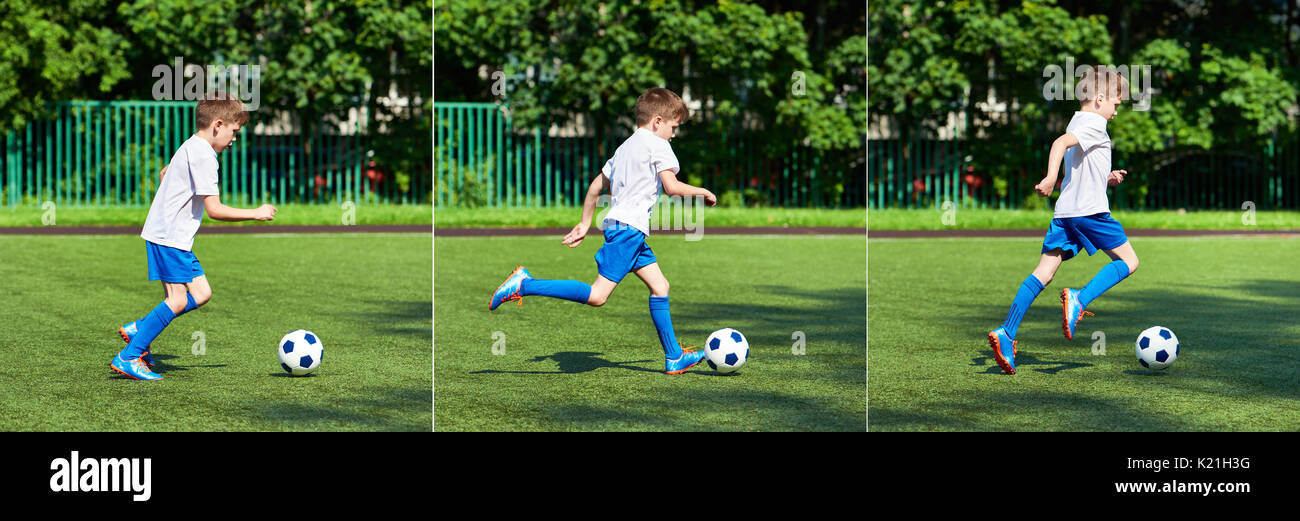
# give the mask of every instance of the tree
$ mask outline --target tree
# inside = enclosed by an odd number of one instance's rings
[[[598,139],[631,131],[631,110],[641,91],[662,85],[699,104],[697,113],[681,132],[693,145],[678,152],[685,171],[695,175],[708,172],[733,180],[737,169],[726,168],[734,138],[745,133],[768,158],[779,158],[801,145],[824,151],[863,148],[865,111],[864,39],[848,36],[832,45],[817,64],[810,59],[803,12],[770,13],[755,4],[725,1],[715,3],[674,0],[655,2],[536,2],[499,0],[437,5],[435,36],[439,68],[434,76],[457,76],[457,85],[439,92],[441,98],[495,99],[508,104],[517,127],[537,128],[581,118],[590,122]],[[491,92],[493,84],[506,86],[500,97]],[[839,169],[838,174],[856,175],[852,170]]]
[[[46,115],[49,101],[91,97],[106,92],[130,74],[125,55],[130,46],[126,38],[117,32],[113,17],[105,14],[106,0],[99,0],[37,4],[16,0],[0,0],[0,115],[0,134],[23,127],[29,120]]]

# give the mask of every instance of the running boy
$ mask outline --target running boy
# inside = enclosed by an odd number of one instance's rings
[[[1062,159],[1068,167],[1054,211],[1054,217],[1045,236],[1038,266],[1021,284],[1003,325],[988,334],[988,340],[997,363],[1005,373],[1015,374],[1016,335],[1021,320],[1035,298],[1053,278],[1061,263],[1073,257],[1082,249],[1092,256],[1099,248],[1114,261],[1104,266],[1080,291],[1064,287],[1061,293],[1064,335],[1072,341],[1077,322],[1084,314],[1093,315],[1083,310],[1104,292],[1134,272],[1138,266],[1138,258],[1120,223],[1110,216],[1106,188],[1121,183],[1127,174],[1125,170],[1111,171],[1112,144],[1106,129],[1107,122],[1113,118],[1128,90],[1128,82],[1114,68],[1100,67],[1089,71],[1080,79],[1081,107],[1074,115],[1064,134],[1055,140],[1051,147],[1046,177],[1035,188],[1039,195],[1050,196],[1055,186]]]
[[[518,266],[493,294],[489,309],[493,310],[505,302],[518,300],[521,306],[523,296],[539,295],[568,300],[597,307],[602,306],[618,283],[631,271],[649,287],[649,311],[665,355],[665,373],[680,374],[704,360],[704,351],[684,351],[677,343],[669,311],[669,285],[646,241],[651,211],[658,200],[660,189],[672,196],[703,197],[709,206],[716,204],[716,197],[711,191],[678,181],[679,163],[669,143],[680,124],[689,118],[689,110],[679,96],[665,88],[651,88],[638,97],[634,110],[637,129],[615,152],[589,186],[579,223],[562,239],[562,244],[576,248],[586,236],[599,197],[608,187],[612,198],[611,208],[602,224],[605,242],[595,255],[598,275],[592,284],[571,280],[549,280],[533,278],[523,266]]]
[[[151,370],[155,363],[149,352],[150,344],[172,320],[207,303],[212,293],[201,265],[191,250],[194,238],[206,210],[209,217],[222,221],[272,220],[276,212],[275,206],[265,204],[256,209],[239,209],[226,206],[220,202],[218,179],[219,162],[216,155],[235,143],[237,134],[250,118],[242,103],[236,97],[220,94],[198,101],[196,109],[196,132],[180,147],[160,174],[161,180],[141,234],[146,243],[148,280],[161,280],[166,298],[144,317],[120,327],[119,333],[128,345],[109,362],[112,370],[136,380],[162,380],[161,376]]]

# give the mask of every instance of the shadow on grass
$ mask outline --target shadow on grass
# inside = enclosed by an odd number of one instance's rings
[[[752,349],[769,354],[776,348],[786,356],[792,356],[791,347],[801,338],[808,361],[822,361],[832,370],[823,374],[835,379],[856,385],[864,384],[866,368],[866,287],[845,287],[822,291],[811,291],[788,286],[766,285],[755,286],[762,296],[754,303],[694,303],[674,304],[673,317],[679,336],[685,335],[699,339],[698,345],[714,330],[726,327],[737,329],[743,333]],[[852,367],[847,367],[842,356],[817,356],[832,354],[847,355]],[[850,347],[836,347],[834,352],[823,349],[829,343]]]
[[[1167,431],[1189,430],[1193,427],[1175,415],[1159,414],[1129,405],[1123,400],[1082,393],[1054,392],[1020,392],[1010,390],[979,393],[975,395],[943,394],[944,398],[928,401],[924,408],[899,409],[882,404],[879,400],[872,402],[868,412],[869,431],[889,430],[998,431],[1006,430],[1051,431]]]
[[[616,406],[601,407],[585,403],[558,401],[540,411],[539,416],[564,423],[566,429],[589,431],[624,430],[718,431],[851,431],[862,432],[865,428],[864,411],[859,407],[837,407],[831,400],[772,391],[740,390],[711,390],[707,400],[699,400],[698,391],[682,389],[653,397],[640,396],[619,401]]]
[[[1023,372],[1026,366],[1041,365],[1051,366],[1047,368],[1031,368],[1032,371],[1053,375],[1065,370],[1069,370],[1092,366],[1094,364],[1060,361],[1052,361],[1042,360],[1024,351],[1020,351],[1015,356],[1015,363],[1017,372]],[[989,366],[984,370],[977,374],[994,374],[1001,375],[1005,374],[993,358],[993,352],[990,350],[981,352],[982,356],[972,358],[971,366],[983,367]]]
[[[432,397],[429,389],[413,389],[373,388],[359,394],[366,397],[339,399],[330,405],[310,405],[289,401],[259,402],[252,406],[253,415],[261,419],[292,430],[359,430],[382,431],[429,431],[432,424]]]
[[[432,339],[432,300],[398,301],[378,301],[370,300],[347,312],[338,315],[364,325],[365,329],[377,335],[394,335]]]
[[[185,371],[194,368],[218,368],[227,367],[227,364],[191,365],[176,365],[170,364],[166,361],[180,358],[176,355],[158,354],[151,354],[155,360],[156,365],[150,369],[154,372],[160,375],[175,371]],[[108,379],[123,380],[134,379],[114,372]]]
[[[656,373],[661,371],[630,365],[651,362],[655,360],[643,360],[624,362],[611,362],[598,357],[604,353],[594,352],[562,352],[551,355],[533,357],[529,362],[543,362],[551,359],[558,367],[558,371],[512,371],[490,370],[473,371],[469,374],[577,374],[586,373],[604,368],[613,368]]]

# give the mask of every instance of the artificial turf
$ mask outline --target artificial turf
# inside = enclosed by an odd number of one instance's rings
[[[1005,375],[995,363],[985,334],[1002,324],[1019,284],[1036,267],[1040,239],[873,239],[868,242],[869,430],[1190,431],[1253,431],[1296,430],[1300,420],[1300,321],[1300,271],[1294,268],[1300,242],[1292,238],[1134,238],[1132,242],[1141,262],[1137,271],[1091,303],[1071,342],[1064,339],[1059,295],[1062,287],[1080,288],[1109,260],[1103,253],[1067,260],[1026,314],[1018,332],[1017,375]],[[1140,332],[1154,324],[1172,329],[1182,345],[1177,361],[1165,371],[1146,370],[1137,363],[1134,344]]]
[[[745,334],[752,350],[747,363],[734,375],[722,376],[702,364],[681,375],[664,375],[664,355],[648,311],[648,288],[630,273],[601,308],[543,297],[524,297],[522,307],[510,302],[494,311],[487,310],[491,294],[516,265],[525,265],[536,278],[594,280],[596,267],[592,257],[603,241],[594,228],[587,240],[574,250],[560,244],[560,237],[435,238],[434,254],[435,431],[779,430],[865,431],[865,239],[860,236],[726,236],[705,234],[699,241],[687,242],[683,236],[651,235],[649,242],[670,285],[671,311],[676,335],[683,346],[700,346],[711,331],[731,326]]]
[[[152,344],[162,382],[134,381],[110,371],[108,362],[125,344],[117,333],[118,326],[143,316],[162,300],[161,283],[147,281],[143,239],[135,236],[5,236],[0,239],[0,305],[5,317],[0,342],[0,430],[75,431],[232,431],[377,430],[428,431],[431,427],[431,236],[427,234],[266,234],[205,236],[201,230],[194,246],[214,293],[208,305],[174,320]],[[316,332],[326,351],[318,371],[308,377],[289,377],[280,367],[274,350],[283,335],[299,328]]]

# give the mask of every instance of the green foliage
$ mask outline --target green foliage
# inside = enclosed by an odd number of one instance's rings
[[[101,96],[130,73],[124,55],[130,44],[125,36],[117,32],[111,17],[104,14],[107,0],[90,0],[54,5],[14,0],[0,1],[0,134],[22,127],[33,118],[44,114],[50,101]]]
[[[865,139],[865,41],[860,28],[861,18],[836,20],[834,24],[853,28],[817,50],[818,61],[813,60],[803,11],[770,12],[750,2],[670,0],[647,2],[536,2],[524,0],[496,0],[483,2],[439,3],[435,9],[435,37],[439,68],[436,75],[455,79],[440,85],[440,100],[501,101],[509,106],[516,129],[582,121],[599,137],[625,135],[633,129],[632,110],[638,96],[649,87],[664,86],[699,104],[674,144],[685,174],[708,172],[725,184],[742,174],[729,166],[732,142],[742,137],[752,140],[765,158],[781,158],[799,146],[845,151],[827,171],[854,176]]]
[[[1294,111],[1300,80],[1297,46],[1292,36],[1300,20],[1287,14],[1285,3],[1252,5],[1248,10],[1234,3],[1128,2],[1025,1],[1012,3],[983,0],[920,3],[901,0],[871,2],[868,76],[873,92],[869,109],[890,125],[882,130],[903,138],[926,137],[949,125],[954,114],[965,139],[977,142],[970,148],[973,167],[995,179],[1042,175],[1047,150],[1040,145],[1061,134],[1071,113],[1079,108],[1077,100],[1044,100],[1044,66],[1066,67],[1068,58],[1078,65],[1150,65],[1149,85],[1155,92],[1148,111],[1135,110],[1136,98],[1124,104],[1109,128],[1118,156],[1132,173],[1130,191],[1141,194],[1150,180],[1146,175],[1188,153],[1215,148],[1244,149],[1255,155],[1266,143],[1295,129]],[[1144,84],[1133,82],[1134,93]]]
[[[173,67],[178,56],[186,65],[261,65],[259,111],[252,118],[281,111],[290,113],[308,137],[319,131],[336,132],[361,107],[379,167],[394,171],[393,180],[429,175],[431,143],[429,121],[432,107],[431,3],[394,0],[320,0],[308,2],[281,0],[214,0],[197,3],[178,0],[85,1],[45,3],[28,0],[0,0],[0,115],[0,134],[42,115],[49,101],[76,99],[152,99],[155,66]],[[409,103],[391,103],[390,91]],[[310,152],[312,140],[303,145]]]

